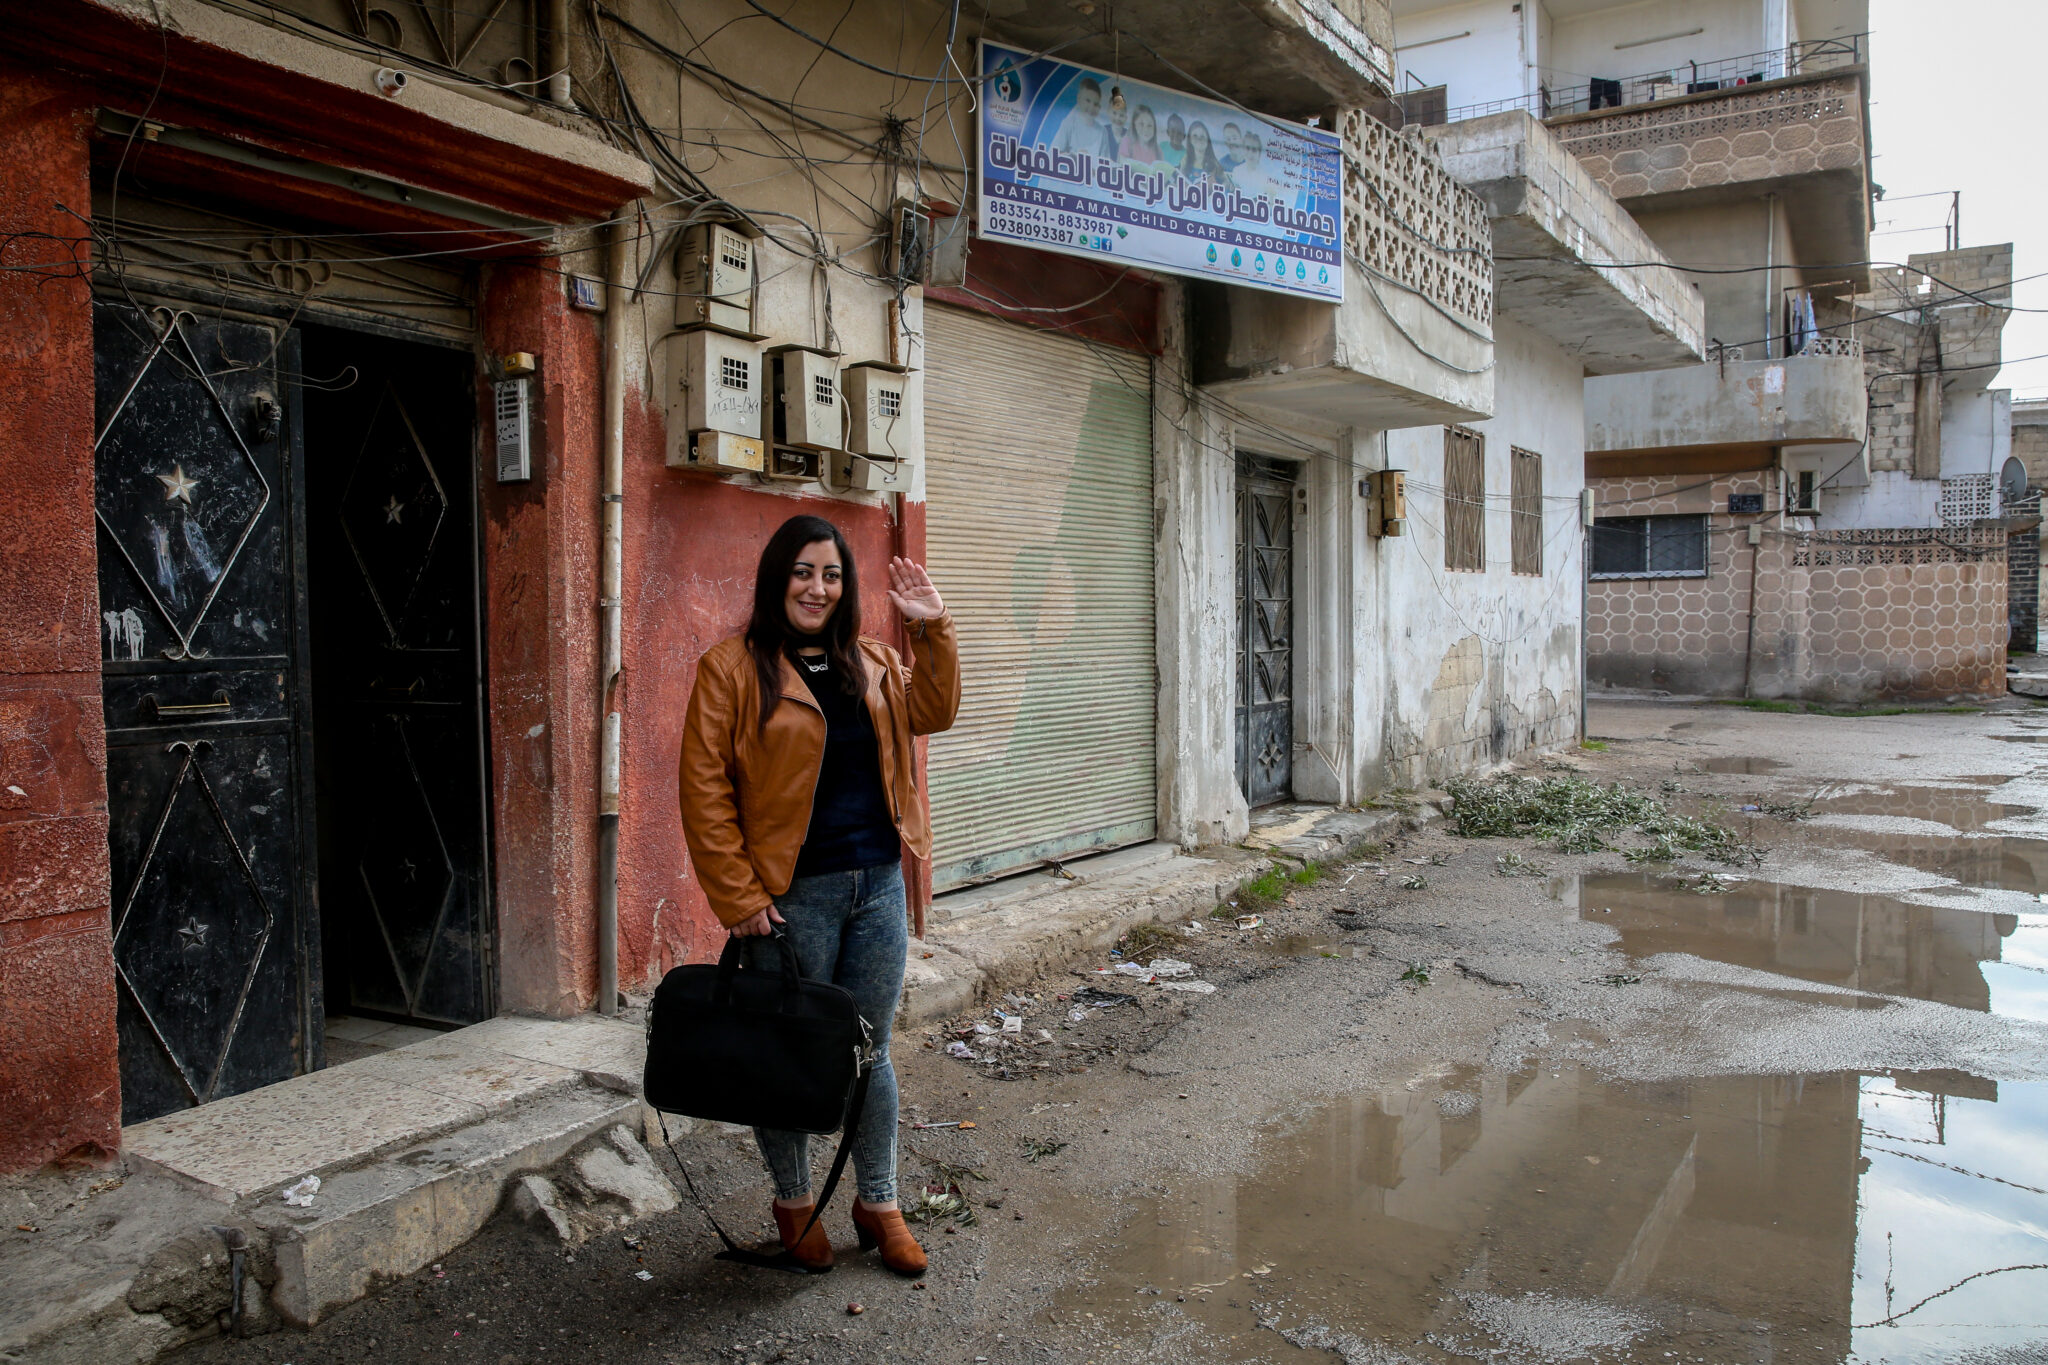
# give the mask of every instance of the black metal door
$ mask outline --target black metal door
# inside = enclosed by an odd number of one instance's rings
[[[135,1122],[289,1077],[317,1061],[314,941],[305,931],[312,865],[303,832],[302,547],[295,536],[297,411],[283,379],[297,371],[295,338],[282,329],[103,302],[95,308],[96,494],[113,920],[124,1122]]]
[[[1238,619],[1236,739],[1238,780],[1249,806],[1257,807],[1290,798],[1292,742],[1292,563],[1294,472],[1289,463],[1240,455],[1237,480]]]
[[[306,393],[317,719],[323,922],[330,1008],[443,1024],[472,1023],[492,1013],[486,821],[481,748],[473,481],[473,360],[464,352],[308,327],[305,342],[307,373],[337,382]]]

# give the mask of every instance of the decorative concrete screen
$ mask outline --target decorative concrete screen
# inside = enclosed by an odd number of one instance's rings
[[[1861,99],[1855,77],[1778,86],[1752,93],[1738,89],[1721,98],[1693,100],[1623,112],[1606,111],[1556,123],[1552,129],[1592,175],[1618,199],[1828,171],[1853,171],[1864,163],[1864,140]]]
[[[1493,315],[1493,271],[1490,227],[1484,202],[1455,181],[1427,142],[1396,132],[1361,110],[1351,109],[1342,115],[1344,166],[1343,206],[1345,242],[1353,262],[1366,272],[1368,284],[1409,290],[1479,327],[1491,327]]]

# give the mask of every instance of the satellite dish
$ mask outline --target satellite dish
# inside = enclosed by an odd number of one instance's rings
[[[2003,465],[2000,476],[2000,492],[2002,501],[2011,502],[2024,499],[2027,491],[2027,473],[2022,461],[2016,457],[2009,457]]]

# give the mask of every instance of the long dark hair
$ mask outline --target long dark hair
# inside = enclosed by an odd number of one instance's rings
[[[814,515],[797,515],[786,520],[769,539],[759,560],[752,613],[744,638],[756,667],[760,696],[760,726],[763,732],[781,697],[782,656],[800,636],[789,628],[786,601],[793,567],[805,546],[831,540],[840,556],[842,593],[838,603],[818,637],[843,689],[850,695],[863,695],[867,683],[859,645],[860,607],[857,570],[854,556],[842,532],[832,522]]]

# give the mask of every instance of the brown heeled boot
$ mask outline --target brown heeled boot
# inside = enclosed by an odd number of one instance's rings
[[[879,1246],[883,1265],[901,1276],[912,1277],[924,1274],[928,1263],[926,1253],[909,1231],[900,1210],[870,1210],[856,1200],[852,1214],[861,1250],[871,1250]]]
[[[834,1263],[834,1253],[820,1218],[815,1224],[811,1221],[815,1203],[794,1209],[775,1203],[772,1207],[781,1242],[797,1261],[809,1268],[820,1270],[831,1268]]]

